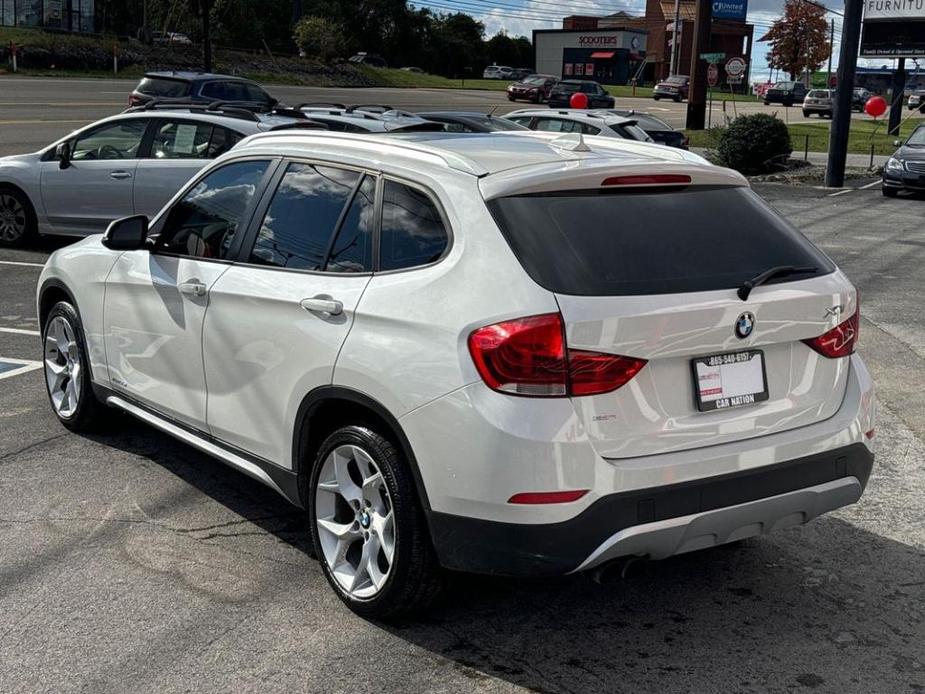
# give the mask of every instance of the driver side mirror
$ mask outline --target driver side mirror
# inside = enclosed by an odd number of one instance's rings
[[[71,154],[70,142],[62,142],[55,147],[55,159],[59,161],[59,169],[65,169],[70,166]]]
[[[136,250],[146,248],[149,221],[146,215],[135,215],[113,221],[108,227],[103,236],[102,244],[112,250]]]

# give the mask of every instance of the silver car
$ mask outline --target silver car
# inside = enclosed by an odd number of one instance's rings
[[[0,245],[17,245],[38,234],[81,236],[103,232],[112,220],[133,214],[153,215],[165,205],[193,174],[248,135],[294,124],[312,125],[304,116],[264,115],[233,108],[154,105],[100,120],[68,135],[37,152],[0,158]]]
[[[802,109],[804,117],[809,117],[814,114],[818,115],[821,118],[832,117],[834,109],[835,90],[825,89],[813,89],[808,92],[804,99]]]

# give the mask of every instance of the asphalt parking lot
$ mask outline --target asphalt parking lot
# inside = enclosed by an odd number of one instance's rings
[[[33,293],[42,262],[64,241],[46,240],[39,247],[0,251],[0,362],[15,360],[22,370],[0,372],[0,692],[210,692],[215,691],[310,692],[826,692],[889,693],[925,691],[925,464],[925,321],[921,287],[925,254],[925,199],[886,199],[862,182],[843,192],[767,184],[757,190],[835,259],[859,287],[862,297],[861,350],[879,388],[876,468],[862,502],[800,527],[733,548],[720,548],[643,566],[626,580],[599,585],[582,576],[558,580],[520,581],[454,575],[446,599],[425,617],[388,625],[361,621],[338,602],[304,543],[305,523],[300,513],[258,483],[151,429],[114,414],[113,433],[91,436],[72,435],[58,425],[45,398],[42,371],[29,366],[41,356]]]

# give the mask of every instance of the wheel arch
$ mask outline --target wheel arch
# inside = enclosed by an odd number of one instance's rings
[[[358,390],[337,386],[323,386],[313,390],[304,397],[297,411],[292,444],[292,455],[293,467],[299,478],[299,489],[301,505],[307,508],[306,487],[310,472],[309,468],[323,441],[335,428],[350,423],[365,423],[381,429],[378,433],[389,439],[403,454],[409,465],[419,499],[425,513],[429,513],[430,505],[414,452],[398,420],[379,402]]]
[[[43,282],[38,293],[38,309],[39,327],[40,331],[44,329],[46,319],[53,306],[60,301],[65,300],[72,304],[79,315],[77,303],[71,290],[60,280],[56,278],[49,278]]]

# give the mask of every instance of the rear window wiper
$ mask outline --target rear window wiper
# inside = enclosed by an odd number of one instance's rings
[[[746,301],[751,293],[752,289],[765,283],[771,279],[796,274],[813,273],[818,271],[818,267],[814,266],[809,266],[797,267],[790,265],[784,266],[775,266],[764,271],[752,278],[744,282],[737,290],[737,294],[740,299]]]

